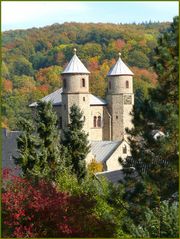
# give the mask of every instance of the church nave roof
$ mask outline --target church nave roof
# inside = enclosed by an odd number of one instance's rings
[[[63,89],[61,88],[52,93],[48,95],[41,99],[43,101],[49,102],[49,101],[54,105],[52,106],[57,106],[62,104],[62,97],[61,93],[63,92]],[[90,95],[90,106],[97,105],[107,105],[107,102],[99,97],[95,96],[91,94]],[[28,106],[33,107],[37,106],[37,103],[35,102],[33,103]]]

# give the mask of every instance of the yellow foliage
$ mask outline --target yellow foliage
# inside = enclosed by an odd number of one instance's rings
[[[103,164],[101,162],[97,162],[96,159],[92,159],[91,163],[88,164],[88,171],[92,173],[102,172],[103,170]]]

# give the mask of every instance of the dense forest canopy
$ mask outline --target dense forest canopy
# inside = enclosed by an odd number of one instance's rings
[[[2,115],[3,127],[8,127],[13,130],[18,129],[16,123],[18,118],[23,115],[28,117],[30,110],[27,106],[33,102],[61,87],[61,72],[71,58],[73,53],[73,48],[76,47],[78,52],[78,56],[87,67],[91,73],[90,78],[90,90],[93,94],[104,97],[106,92],[107,77],[106,76],[110,68],[115,62],[118,56],[118,52],[121,51],[123,61],[129,65],[134,73],[134,91],[141,89],[146,97],[148,97],[148,88],[157,86],[157,76],[153,69],[154,48],[157,46],[157,41],[159,33],[170,25],[169,23],[154,23],[130,24],[78,23],[73,23],[55,24],[41,28],[34,28],[26,30],[16,30],[3,32],[2,37]]]

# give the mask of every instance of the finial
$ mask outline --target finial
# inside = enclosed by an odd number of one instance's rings
[[[121,52],[118,53],[119,57],[121,57]]]
[[[73,52],[74,50],[74,55],[76,55],[77,49],[75,47],[74,49]]]

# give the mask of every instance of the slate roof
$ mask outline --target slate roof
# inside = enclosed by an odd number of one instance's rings
[[[13,156],[17,157],[18,156],[17,145],[17,140],[18,136],[22,133],[19,131],[9,131],[6,129],[2,129],[2,167],[3,169],[7,168],[12,169],[18,168],[14,171],[17,175],[21,173],[21,170],[15,165],[14,161]],[[106,161],[108,159],[121,143],[120,141],[91,141],[91,149],[93,153],[96,157],[97,161],[102,162]],[[123,174],[121,170],[117,170],[113,171],[107,171],[99,173],[96,174],[97,177],[104,176],[110,181],[113,183],[116,183],[123,179]]]
[[[90,105],[107,105],[107,102],[99,97],[95,96],[91,94],[90,95]]]
[[[108,178],[106,179],[114,184],[116,184],[120,182],[121,181],[123,181],[125,175],[124,174],[122,170],[120,169],[121,170],[106,171],[98,173],[97,173],[94,175],[98,178],[103,177]]]
[[[13,156],[17,157],[18,156],[17,145],[17,139],[21,133],[20,131],[10,131],[10,133],[7,129],[3,128],[1,132],[2,134],[2,166],[3,170],[5,168],[15,169],[16,166],[14,162]]]
[[[84,65],[77,56],[76,53],[76,49],[75,51],[74,49],[75,53],[71,60],[65,69],[62,73],[63,74],[79,73],[90,74],[90,73]]]
[[[104,162],[108,159],[121,143],[121,141],[91,141],[91,149],[92,153],[95,157],[98,162]]]
[[[130,76],[134,75],[133,73],[122,60],[120,56],[119,57],[119,58],[115,65],[111,68],[108,74],[108,76],[112,76],[123,75],[130,75]]]
[[[52,102],[53,106],[57,106],[62,104],[62,97],[61,93],[63,92],[62,88],[59,89],[52,93],[48,95],[41,99],[43,101],[49,102],[50,101]],[[107,102],[104,100],[98,97],[91,94],[90,95],[90,105],[107,105]],[[37,106],[36,102],[33,103],[28,106],[33,107]]]

